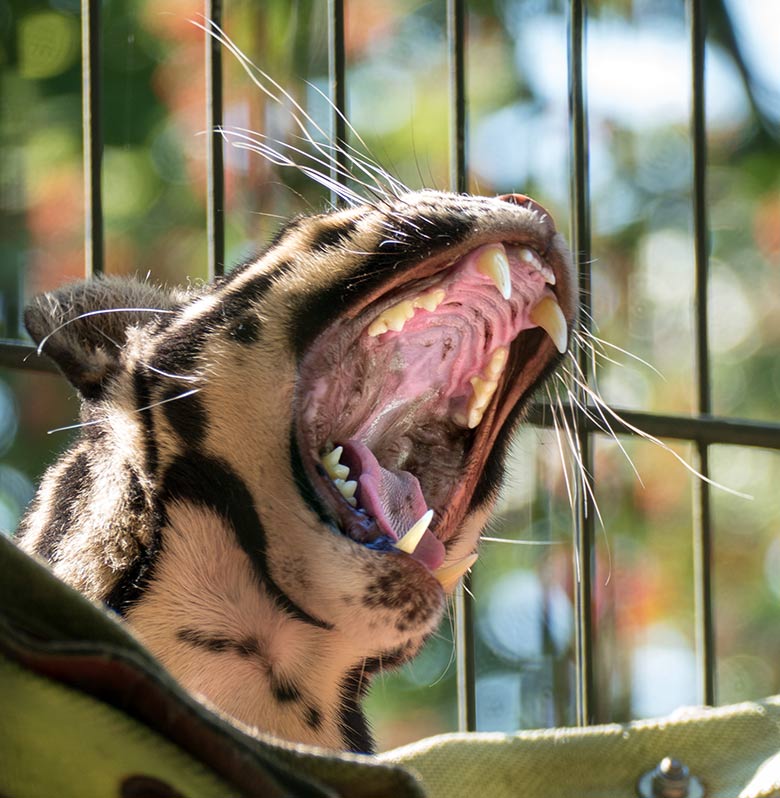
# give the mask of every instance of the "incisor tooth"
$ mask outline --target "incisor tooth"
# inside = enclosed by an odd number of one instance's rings
[[[421,517],[393,546],[398,549],[409,554],[414,552],[423,536],[429,527],[433,517],[433,510],[429,509]]]
[[[529,318],[532,322],[546,331],[553,341],[560,353],[564,353],[567,347],[568,331],[566,320],[558,303],[553,297],[546,296],[530,311]]]
[[[455,585],[460,578],[472,567],[478,558],[478,554],[474,553],[464,558],[449,565],[441,567],[433,572],[434,577],[438,580],[444,589],[448,590]]]
[[[486,276],[490,277],[505,299],[510,299],[512,291],[510,268],[509,262],[503,245],[497,244],[485,248],[478,256],[476,262],[477,270]]]

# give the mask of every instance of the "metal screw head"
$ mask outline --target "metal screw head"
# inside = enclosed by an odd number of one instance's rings
[[[679,760],[671,757],[665,757],[656,767],[642,776],[637,786],[638,794],[643,798],[703,798],[704,791],[698,779],[690,774],[688,767]]]

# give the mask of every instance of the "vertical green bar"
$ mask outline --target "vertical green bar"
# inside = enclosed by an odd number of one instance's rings
[[[708,333],[708,298],[709,230],[706,193],[707,155],[704,81],[705,69],[706,15],[704,0],[690,0],[689,6],[692,86],[691,129],[693,152],[693,191],[692,195],[694,234],[695,300],[696,318],[695,341],[697,388],[697,408],[700,416],[709,417],[712,409]],[[712,582],[712,524],[710,486],[705,480],[709,477],[708,445],[700,441],[696,447],[698,470],[704,479],[699,481],[695,497],[693,541],[697,662],[699,666],[699,702],[709,705],[715,701],[715,666]]]
[[[578,273],[580,308],[579,325],[587,326],[592,316],[590,303],[591,291],[591,244],[588,130],[585,71],[585,55],[587,6],[585,0],[571,0],[569,7],[568,51],[571,183],[570,195],[571,209],[571,245]],[[592,440],[582,413],[575,409],[577,443],[581,464],[581,474],[576,486],[574,528],[575,620],[576,692],[576,718],[579,726],[595,723],[595,696],[593,596],[594,550],[593,463]],[[576,354],[580,371],[588,380],[593,371],[592,351],[579,346]],[[587,405],[587,396],[583,390],[577,390],[579,406]]]
[[[85,277],[103,272],[104,256],[102,199],[101,181],[102,177],[102,161],[101,82],[100,0],[81,0],[82,41],[82,115],[85,205]]]

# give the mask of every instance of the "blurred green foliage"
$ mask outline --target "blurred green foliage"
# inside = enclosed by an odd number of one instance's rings
[[[684,414],[693,411],[693,258],[687,43],[682,4],[668,0],[601,0],[590,4],[588,54],[595,331],[600,391],[613,406]],[[106,0],[102,3],[104,172],[107,271],[174,283],[206,277],[204,33],[195,25],[202,7],[186,0]],[[767,44],[750,33],[751,13],[769,31],[776,16],[772,0],[711,0],[707,92],[712,263],[710,297],[715,413],[776,421],[780,384],[780,152],[778,148],[778,83],[767,83],[760,70]],[[692,478],[659,446],[621,439],[642,481],[615,442],[605,436],[596,447],[597,496],[602,516],[597,549],[597,659],[600,719],[618,721],[696,702],[692,592]],[[31,295],[79,277],[84,272],[79,5],[75,0],[0,0],[0,336],[21,338],[20,309]],[[475,571],[479,727],[507,730],[573,722],[572,598],[575,580],[567,483],[554,434],[530,428],[519,436],[512,458],[509,483],[489,536],[511,542],[487,542]],[[470,188],[479,193],[522,191],[538,197],[566,230],[569,201],[565,6],[557,0],[473,0],[469,3],[468,68]],[[449,107],[444,3],[383,0],[347,4],[348,114],[375,161],[409,186],[447,188]],[[713,476],[727,486],[755,495],[752,502],[715,491],[718,698],[727,702],[780,691],[780,646],[775,629],[780,613],[780,509],[777,496],[780,466],[777,453],[717,446],[713,451]],[[225,28],[241,49],[327,129],[329,108],[314,88],[327,88],[326,3],[234,0],[225,4]],[[45,434],[76,419],[76,402],[55,376],[3,372],[0,380],[0,527],[12,529],[43,468],[67,442],[67,433]],[[328,192],[295,169],[275,167],[254,153],[226,146],[228,262],[235,263],[261,247],[285,217],[328,207]],[[456,727],[451,628],[446,622],[418,660],[377,682],[370,702],[380,741],[385,747]],[[225,53],[225,122],[300,147],[289,99],[277,104],[253,84],[236,59]],[[646,359],[648,368],[620,351]]]

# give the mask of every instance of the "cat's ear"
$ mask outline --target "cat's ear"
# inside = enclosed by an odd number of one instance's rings
[[[42,352],[55,362],[66,377],[85,399],[99,399],[107,383],[118,370],[122,351],[130,328],[141,327],[173,311],[185,299],[182,292],[163,289],[136,280],[121,278],[101,278],[74,284],[35,297],[25,311],[24,320],[27,330]]]

